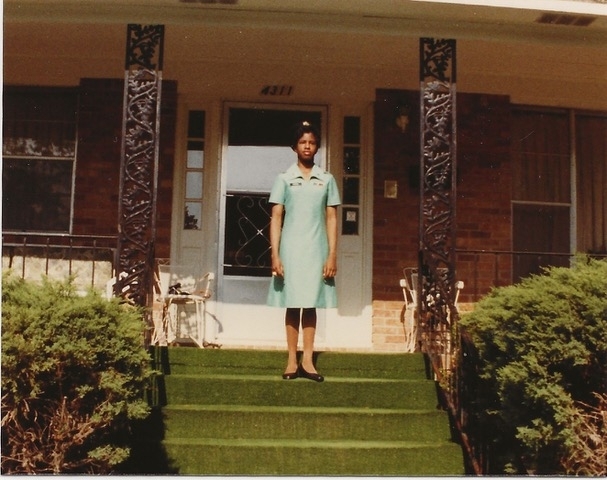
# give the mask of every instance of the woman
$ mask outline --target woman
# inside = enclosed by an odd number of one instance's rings
[[[272,267],[272,280],[268,296],[268,305],[286,308],[285,319],[288,359],[283,378],[289,380],[299,376],[320,382],[325,379],[317,372],[313,362],[314,342],[317,321],[316,308],[335,308],[337,304],[334,278],[337,271],[337,206],[341,204],[336,182],[333,176],[314,164],[314,158],[320,146],[320,133],[316,127],[305,121],[295,125],[291,147],[297,156],[297,163],[276,178],[269,201],[272,206],[270,232]],[[300,322],[303,329],[303,353],[301,364],[297,364],[297,351]]]

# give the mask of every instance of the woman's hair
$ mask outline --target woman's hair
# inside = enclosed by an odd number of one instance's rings
[[[321,138],[319,129],[314,125],[307,121],[301,121],[294,125],[292,129],[291,148],[295,149],[299,140],[304,134],[309,133],[313,134],[316,140],[318,148],[321,143]]]

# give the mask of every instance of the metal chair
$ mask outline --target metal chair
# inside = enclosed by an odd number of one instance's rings
[[[417,310],[418,298],[417,293],[418,279],[417,268],[408,268],[403,269],[404,278],[400,280],[400,285],[402,289],[405,302],[404,319],[405,345],[405,352],[411,353],[416,351],[417,341],[417,329],[418,325],[417,318]]]
[[[194,333],[188,332],[187,337],[191,338],[199,347],[205,348],[210,346],[218,348],[217,344],[207,342],[205,337],[206,323],[206,302],[212,295],[211,284],[214,279],[214,273],[208,272],[201,276],[197,276],[191,266],[179,265],[158,265],[158,274],[157,281],[160,293],[159,300],[162,304],[162,314],[161,321],[155,326],[152,341],[153,345],[166,345],[175,342],[178,338],[182,338],[182,318],[188,319],[188,306],[194,306],[195,326]]]
[[[405,301],[404,326],[405,330],[405,352],[414,352],[417,345],[418,339],[419,318],[418,317],[418,296],[419,280],[417,268],[408,267],[403,269],[404,278],[400,280],[400,285],[403,290],[403,294]],[[435,325],[432,331],[422,332],[422,339],[426,344],[426,351],[430,350],[436,352],[440,357],[441,369],[449,368],[451,364],[451,312],[448,308],[446,323],[442,323]],[[460,292],[464,287],[464,281],[455,281],[454,305],[457,309]],[[440,295],[438,292],[436,297],[432,297],[429,293],[426,299],[429,305],[436,301],[440,301]],[[443,273],[447,273],[443,268]]]
[[[400,279],[400,286],[402,289],[405,302],[404,322],[405,338],[405,352],[414,352],[417,346],[418,324],[418,269],[411,267],[407,267],[402,270],[404,278]],[[457,281],[455,285],[456,290],[455,293],[454,303],[457,308],[460,293],[464,286],[464,281]],[[448,312],[448,321],[450,325],[450,312]]]

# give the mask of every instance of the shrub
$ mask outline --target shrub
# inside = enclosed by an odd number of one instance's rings
[[[494,450],[492,473],[520,473],[557,474],[568,473],[567,466],[577,462],[562,460],[583,450],[579,444],[585,440],[580,433],[580,418],[596,418],[588,413],[600,403],[600,395],[607,393],[607,261],[592,260],[579,256],[572,268],[551,268],[541,275],[526,279],[519,284],[495,289],[477,304],[475,311],[463,317],[460,325],[472,339],[478,351],[480,362],[478,370],[482,387],[470,418],[480,418],[492,436],[489,442]],[[607,464],[603,457],[598,461]]]
[[[43,279],[41,286],[3,274],[2,305],[2,473],[106,473],[129,456],[129,422],[146,417],[149,409],[144,399],[144,386],[149,373],[149,357],[143,346],[143,328],[141,312],[132,307],[122,305],[116,300],[108,301],[92,291],[85,296],[78,295],[70,281],[58,282]]]
[[[597,395],[598,403],[596,407],[585,404],[580,405],[581,408],[572,410],[571,414],[573,429],[573,437],[566,455],[561,458],[561,463],[567,475],[602,477],[607,477],[607,395]]]

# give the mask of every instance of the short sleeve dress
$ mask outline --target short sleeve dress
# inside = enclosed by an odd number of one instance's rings
[[[284,277],[272,276],[267,301],[268,305],[286,308],[334,308],[338,305],[334,279],[324,279],[322,272],[328,253],[328,240],[326,228],[326,206],[337,206],[341,204],[336,182],[333,175],[314,165],[309,180],[305,180],[298,167],[295,163],[285,172],[278,175],[271,191],[269,203],[283,205],[285,211],[279,249],[279,253],[284,269]]]

